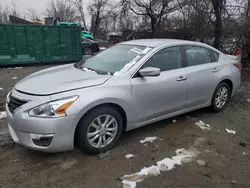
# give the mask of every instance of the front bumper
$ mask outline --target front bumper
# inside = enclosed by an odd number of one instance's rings
[[[74,149],[74,133],[76,125],[75,122],[75,116],[67,116],[59,118],[47,118],[31,117],[26,114],[22,108],[16,112],[12,114],[6,105],[6,109],[8,124],[11,136],[14,141],[15,142],[28,148],[40,151],[49,152],[58,152],[70,150]],[[39,138],[45,139],[43,138],[50,139],[44,144],[40,144]]]

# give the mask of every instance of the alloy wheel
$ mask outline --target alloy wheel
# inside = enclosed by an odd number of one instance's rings
[[[228,93],[229,93],[227,88],[224,86],[222,87],[217,91],[215,99],[215,104],[217,108],[223,108],[227,101],[228,97]]]
[[[116,136],[118,129],[118,125],[117,121],[113,116],[106,114],[104,115],[98,116],[97,118],[93,120],[88,128],[87,133],[87,139],[89,143],[92,147],[98,148],[102,148],[107,146],[108,145],[113,141]]]

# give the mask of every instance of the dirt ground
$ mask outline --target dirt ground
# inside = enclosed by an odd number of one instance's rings
[[[3,188],[48,188],[52,187],[67,188],[109,188],[124,187],[120,179],[125,175],[132,174],[139,171],[143,168],[155,165],[157,161],[170,157],[175,155],[175,150],[182,148],[194,148],[199,151],[199,155],[191,162],[178,166],[171,171],[163,172],[158,176],[147,177],[144,181],[137,183],[137,188],[215,188],[250,188],[250,104],[246,101],[250,96],[250,70],[243,70],[242,87],[232,99],[226,110],[220,113],[213,113],[208,109],[203,109],[143,127],[136,130],[125,133],[116,147],[110,153],[107,157],[101,159],[97,156],[88,155],[78,150],[63,153],[51,154],[32,151],[13,143],[9,135],[7,128],[7,123],[5,119],[0,120],[0,187]],[[0,111],[4,111],[5,96],[10,88],[20,79],[34,72],[49,67],[47,66],[37,66],[35,67],[25,67],[22,69],[0,69],[0,88],[4,88],[0,92]],[[201,120],[211,126],[211,131],[203,131],[194,123]],[[159,138],[151,143],[144,145],[139,142],[147,136],[156,136]],[[236,134],[230,134],[226,132],[225,128],[237,131]],[[130,159],[125,158],[125,154],[133,154],[136,156]],[[206,163],[200,166],[196,160],[202,160]],[[176,118],[175,124],[171,121]],[[10,79],[16,77],[18,79]]]

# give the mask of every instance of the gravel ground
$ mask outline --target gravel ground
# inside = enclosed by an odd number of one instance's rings
[[[242,76],[243,83],[241,88],[233,98],[225,111],[216,114],[211,112],[210,109],[203,109],[134,130],[124,134],[116,147],[111,151],[107,157],[101,159],[97,156],[88,155],[78,150],[62,153],[54,154],[50,154],[33,151],[24,148],[12,142],[6,127],[7,123],[5,119],[0,120],[0,188],[10,188],[14,187],[23,188],[51,188],[49,187],[72,188],[110,188],[123,187],[121,177],[140,171],[142,168],[156,165],[156,162],[175,155],[175,150],[182,148],[188,149],[189,148],[199,152],[199,155],[191,161],[175,168],[170,171],[164,172],[157,176],[144,176],[145,180],[137,184],[137,188],[187,188],[209,187],[228,188],[234,187],[245,188],[250,188],[250,118],[249,114],[250,110],[250,104],[246,101],[250,96],[250,71],[244,70]],[[0,111],[4,110],[5,97],[8,91],[17,81],[33,72],[49,67],[50,66],[36,66],[34,67],[25,67],[22,69],[0,69],[0,90]],[[204,131],[194,124],[200,120],[211,126],[211,131]],[[155,136],[158,138],[153,142],[145,145],[140,143],[140,140],[150,136]],[[230,134],[226,132],[225,128],[236,131],[236,134]],[[134,158],[128,159],[124,156],[127,154],[134,154]],[[175,124],[171,121],[175,119]],[[16,77],[18,79],[10,79]]]

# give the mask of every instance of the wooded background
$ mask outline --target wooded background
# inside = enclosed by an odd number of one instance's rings
[[[125,40],[137,38],[148,38],[152,37],[156,38],[165,37],[188,39],[204,41],[212,43],[216,48],[220,48],[222,41],[233,39],[235,41],[242,42],[243,38],[250,38],[249,28],[250,22],[249,16],[250,0],[92,0],[88,6],[84,0],[51,0],[47,7],[44,8],[43,14],[38,14],[38,10],[29,9],[23,14],[16,10],[15,4],[6,7],[0,6],[0,23],[9,23],[9,14],[33,21],[42,20],[48,16],[60,17],[62,21],[78,22],[87,30],[91,31],[96,38],[105,39],[106,35],[111,32],[122,32]],[[86,17],[90,18],[87,21]]]

